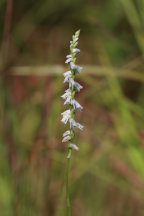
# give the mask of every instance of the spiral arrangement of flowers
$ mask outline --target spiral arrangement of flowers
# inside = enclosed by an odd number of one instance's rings
[[[60,115],[62,115],[62,119],[61,121],[65,124],[69,122],[70,127],[69,128],[63,135],[63,139],[62,142],[66,142],[69,141],[68,148],[72,149],[77,150],[79,149],[77,145],[73,143],[75,135],[74,128],[79,128],[81,131],[83,128],[83,126],[79,123],[74,120],[75,116],[76,110],[80,110],[80,111],[84,108],[76,101],[75,96],[76,92],[78,92],[83,88],[79,83],[75,81],[75,76],[80,73],[80,72],[82,69],[82,67],[78,65],[75,64],[76,60],[77,53],[81,52],[79,51],[81,50],[77,48],[79,38],[80,30],[78,30],[72,37],[72,41],[70,41],[70,54],[67,55],[65,63],[68,64],[69,62],[70,66],[70,70],[64,73],[64,83],[66,83],[66,81],[69,85],[69,87],[61,97],[65,100],[64,105],[68,104],[69,105],[69,109],[65,111]]]

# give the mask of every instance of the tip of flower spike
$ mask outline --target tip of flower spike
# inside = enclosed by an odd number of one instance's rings
[[[76,31],[75,34],[75,35],[79,36],[80,32],[80,29]]]
[[[76,31],[74,35],[72,37],[72,42],[70,42],[70,47],[72,47],[72,44],[75,43],[75,48],[77,46],[80,33],[80,30]]]

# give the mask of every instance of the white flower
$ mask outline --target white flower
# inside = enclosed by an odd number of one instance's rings
[[[63,99],[67,99],[67,98],[71,97],[71,93],[70,89],[67,89],[63,95],[61,96]]]
[[[72,99],[70,95],[69,98],[68,96],[64,103],[64,105],[68,104],[72,104]]]
[[[63,77],[70,76],[71,76],[71,71],[66,71],[63,75],[65,76]]]
[[[72,138],[69,136],[65,136],[62,141],[62,142],[66,142],[70,140]]]
[[[71,77],[67,76],[66,76],[63,82],[66,83],[64,82],[69,82],[69,81]]]
[[[75,82],[74,86],[78,92],[79,90],[80,92],[80,89],[84,88],[77,82]]]
[[[67,130],[63,135],[63,137],[68,136],[66,135],[70,135],[70,130]]]
[[[65,57],[67,58],[72,58],[72,55],[70,54]]]
[[[79,150],[79,147],[75,144],[70,144],[70,148],[71,148],[77,151]]]
[[[76,48],[75,47],[72,51],[75,53],[81,52],[80,51],[80,49]]]
[[[69,84],[69,88],[74,86],[75,84],[75,82],[73,78],[69,78],[69,82],[68,80]]]
[[[69,80],[71,77],[71,71],[68,71],[64,73],[64,78],[65,76],[64,83],[66,82],[69,82]]]
[[[75,110],[76,109],[82,110],[83,108],[74,98],[71,102],[71,106],[72,104]]]
[[[67,123],[70,118],[71,111],[70,110],[66,110],[66,111],[60,114],[63,116],[61,121],[65,124]]]
[[[68,58],[65,62],[66,64],[70,62],[71,62],[72,58],[71,56],[70,58]]]
[[[64,105],[67,104],[71,104],[75,110],[76,109],[82,110],[83,108],[74,98],[73,100],[70,94],[68,97],[67,95],[66,102],[65,100]]]
[[[75,37],[74,35],[72,36],[73,42],[77,42],[78,41],[78,37]]]
[[[75,87],[76,90],[79,91],[83,88],[79,83],[75,81],[71,78],[69,78],[69,87]]]
[[[77,65],[72,62],[70,64],[71,69],[75,71],[75,73],[79,73],[82,69],[82,67]]]
[[[67,89],[63,95],[61,96],[64,100],[65,99],[64,105],[67,104],[71,104],[72,105],[74,109],[78,109],[81,110],[84,108],[74,99],[72,99],[71,93],[70,89]]]
[[[71,128],[75,127],[81,129],[79,130],[83,130],[84,127],[79,123],[75,121],[75,120],[71,118],[70,121],[70,128]]]
[[[67,93],[66,92],[63,96],[63,98],[66,99],[64,103],[64,105],[69,104],[71,104],[75,110],[76,109],[82,110],[83,108],[74,98],[73,100],[70,93],[70,95]],[[64,97],[65,97],[66,98],[64,98]]]

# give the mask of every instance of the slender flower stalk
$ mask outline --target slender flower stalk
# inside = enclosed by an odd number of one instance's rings
[[[76,110],[80,110],[80,111],[84,108],[76,101],[75,96],[76,92],[78,92],[83,88],[79,83],[75,81],[75,76],[81,72],[82,68],[81,66],[75,64],[76,60],[76,56],[80,51],[81,50],[77,48],[79,38],[80,30],[79,30],[75,32],[75,33],[72,37],[72,41],[70,41],[70,54],[67,55],[65,63],[68,64],[69,62],[70,66],[70,70],[64,73],[64,83],[68,83],[69,87],[61,97],[65,100],[64,105],[68,104],[69,105],[69,109],[65,111],[61,114],[62,116],[62,120],[61,120],[64,124],[69,123],[69,128],[63,135],[62,143],[63,142],[69,142],[68,145],[68,150],[66,162],[66,190],[67,210],[67,216],[71,216],[71,206],[69,192],[69,167],[72,150],[72,149],[78,151],[79,149],[77,145],[73,143],[74,141],[75,133],[74,128],[78,128],[83,131],[83,126],[79,123],[74,120],[75,116]]]

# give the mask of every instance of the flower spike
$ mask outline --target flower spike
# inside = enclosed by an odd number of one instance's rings
[[[61,97],[65,100],[64,105],[69,104],[70,108],[69,109],[62,113],[62,119],[61,121],[65,124],[69,122],[70,126],[70,129],[66,131],[63,135],[63,139],[62,142],[66,142],[69,141],[69,148],[77,150],[79,149],[74,143],[73,145],[74,133],[74,128],[78,128],[81,130],[83,130],[83,126],[79,123],[74,120],[76,110],[80,110],[80,111],[84,108],[76,101],[75,97],[75,93],[80,91],[83,87],[77,82],[75,80],[75,76],[79,73],[81,72],[82,68],[81,66],[75,64],[77,54],[81,51],[77,47],[79,38],[80,30],[78,30],[72,37],[72,41],[70,41],[70,54],[67,55],[65,63],[68,64],[70,64],[70,69],[63,74],[64,76],[64,83],[66,83],[66,81],[69,85],[69,87]]]

